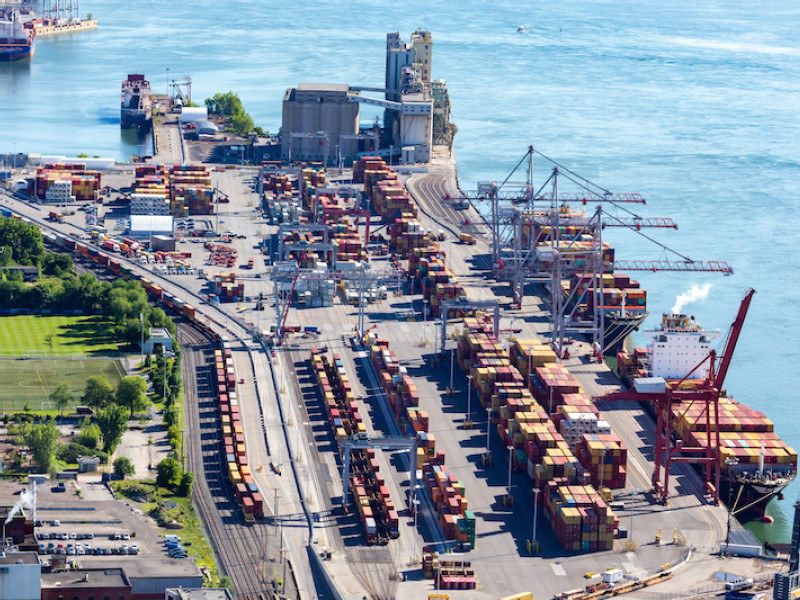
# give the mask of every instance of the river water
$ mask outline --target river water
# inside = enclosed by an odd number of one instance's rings
[[[726,331],[748,286],[757,290],[725,387],[733,396],[773,418],[777,432],[792,446],[800,449],[800,411],[796,410],[800,327],[796,312],[800,218],[795,206],[800,178],[800,44],[800,6],[794,3],[633,1],[483,2],[410,1],[398,3],[320,1],[295,4],[197,0],[191,3],[94,0],[82,4],[101,24],[97,31],[38,40],[35,58],[28,64],[0,64],[0,151],[101,155],[124,159],[146,149],[135,139],[123,138],[118,125],[120,83],[127,73],[146,73],[156,92],[166,92],[167,77],[191,76],[195,101],[219,91],[235,90],[258,125],[274,132],[279,128],[283,90],[303,81],[327,81],[379,87],[383,84],[385,32],[399,30],[406,40],[417,27],[431,30],[434,38],[433,75],[448,81],[458,133],[455,146],[462,183],[469,189],[478,181],[502,179],[530,145],[611,191],[642,193],[649,205],[635,208],[642,216],[671,216],[679,225],[679,231],[647,230],[648,235],[696,260],[727,260],[736,274],[635,273],[648,292],[649,326],[655,326],[679,295],[694,285],[712,284],[707,297],[685,308],[708,328]],[[662,249],[633,233],[607,229],[606,236],[621,258],[664,259]],[[786,501],[770,505],[775,525],[752,524],[759,535],[773,541],[788,541],[792,503],[800,490],[800,481],[787,490]],[[533,164],[536,181],[543,182],[551,167],[540,159]]]

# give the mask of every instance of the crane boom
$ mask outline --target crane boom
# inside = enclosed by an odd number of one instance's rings
[[[677,224],[670,218],[654,217],[656,218],[638,218],[618,219],[615,221],[607,221],[603,223],[603,227],[626,227],[636,229],[644,227],[657,228],[665,228],[678,229]]]
[[[726,261],[678,261],[660,260],[656,261],[634,260],[620,260],[614,262],[614,269],[625,271],[682,271],[705,272],[716,272],[728,275],[733,274],[733,269]]]
[[[752,298],[755,293],[754,289],[750,288],[743,299],[736,317],[732,324],[727,338],[719,368],[714,379],[713,385],[717,390],[721,390],[741,332]]]

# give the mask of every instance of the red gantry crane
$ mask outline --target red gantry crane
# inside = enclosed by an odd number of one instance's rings
[[[688,375],[679,381],[668,381],[664,393],[643,393],[631,391],[613,393],[601,398],[607,400],[633,400],[654,402],[657,413],[656,446],[652,480],[655,492],[664,503],[668,500],[670,469],[672,463],[704,464],[705,488],[715,502],[719,501],[720,470],[719,403],[720,394],[755,290],[749,289],[742,300],[736,318],[730,328],[721,357],[713,349],[690,373],[707,363],[708,373],[701,386],[690,389],[681,387]],[[692,407],[699,404],[703,408],[696,422],[703,418],[705,430],[708,434],[705,445],[689,446],[680,437],[672,444],[678,426]]]

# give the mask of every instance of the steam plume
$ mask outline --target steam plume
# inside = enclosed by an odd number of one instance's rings
[[[688,291],[681,294],[677,297],[675,304],[670,311],[674,314],[680,314],[684,307],[689,304],[696,301],[705,299],[708,297],[711,287],[711,283],[706,283],[702,285],[693,285]]]
[[[4,523],[4,525],[8,524],[17,513],[23,508],[30,508],[34,500],[33,492],[29,490],[25,490],[20,495],[19,499],[11,509]]]

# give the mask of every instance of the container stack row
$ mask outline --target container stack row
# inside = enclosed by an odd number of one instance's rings
[[[37,168],[36,175],[34,180],[32,193],[41,200],[46,200],[51,187],[69,183],[69,192],[68,196],[73,197],[78,201],[98,201],[100,197],[101,181],[101,174],[96,171],[89,171],[85,169],[85,165],[75,164],[49,164],[44,167]],[[59,201],[68,201],[68,199],[63,199]]]
[[[753,410],[747,406],[736,402],[731,398],[721,398],[719,405],[719,420],[721,464],[737,471],[755,472],[761,463],[766,474],[783,475],[796,471],[797,459],[796,451],[784,443],[774,432],[774,423],[761,412]],[[676,417],[684,415],[678,423],[678,433],[686,442],[704,446],[709,434],[705,414],[700,406],[690,406],[677,402],[673,407],[673,413]],[[729,466],[734,460],[738,464]]]
[[[464,326],[458,340],[458,362],[465,373],[471,375],[471,384],[483,406],[489,409],[497,425],[497,431],[504,444],[512,449],[510,458],[512,469],[527,472],[537,489],[544,493],[545,513],[564,548],[573,551],[591,551],[612,548],[615,520],[610,510],[600,519],[595,512],[572,511],[573,502],[579,510],[587,504],[608,509],[591,482],[593,471],[579,460],[574,451],[584,443],[585,433],[578,444],[571,447],[561,434],[541,402],[552,395],[563,405],[565,396],[578,393],[580,389],[549,361],[555,357],[531,340],[518,340],[507,353],[494,336],[487,317],[464,318]],[[535,374],[526,380],[516,367],[521,363]],[[583,492],[578,503],[568,488],[580,487]],[[611,537],[606,537],[609,517],[611,520]],[[538,379],[541,374],[545,383]]]
[[[165,165],[155,164],[140,164],[135,167],[135,178],[132,188],[133,194],[157,196],[166,199],[169,197],[169,182],[167,169]]]
[[[201,215],[208,215],[213,213],[214,198],[210,174],[207,168],[203,165],[181,164],[175,164],[171,166],[150,164],[142,164],[136,166],[134,183],[132,187],[133,194],[142,195],[157,196],[169,199],[169,213],[176,216]]]
[[[349,484],[368,544],[386,544],[391,539],[399,537],[399,520],[397,511],[385,483],[374,449],[360,449],[352,451],[348,486]],[[344,440],[352,436],[366,433],[366,429],[340,356],[334,352],[331,361],[326,353],[311,349],[311,364],[333,432],[340,449]]]
[[[445,539],[455,540],[470,547],[475,547],[475,515],[468,507],[464,486],[446,466],[444,452],[436,450],[434,435],[428,433],[428,417],[426,412],[418,409],[419,395],[413,382],[399,362],[394,352],[389,349],[388,341],[367,333],[363,342],[370,350],[371,361],[401,431],[408,436],[415,435],[417,439],[417,467],[422,471],[421,476],[424,486],[436,508]]]
[[[423,575],[426,579],[434,579],[436,589],[455,590],[462,590],[477,589],[477,579],[469,561],[452,561],[440,560],[439,555],[426,551],[423,555],[422,567]]]
[[[293,191],[292,183],[288,175],[277,173],[262,173],[262,191],[265,207],[268,211],[273,225],[286,224],[300,225],[308,223],[310,213],[305,209],[301,200]]]
[[[176,216],[199,215],[211,215],[214,211],[214,193],[212,187],[210,173],[204,165],[176,164],[169,169],[169,192],[171,213]]]
[[[423,248],[416,249],[414,253],[409,254],[409,272],[413,269],[413,276],[421,283],[423,299],[427,304],[430,312],[429,316],[436,317],[440,315],[443,304],[456,302],[459,297],[465,296],[465,292],[452,271],[446,265],[444,252],[439,251],[438,244],[434,242]]]

